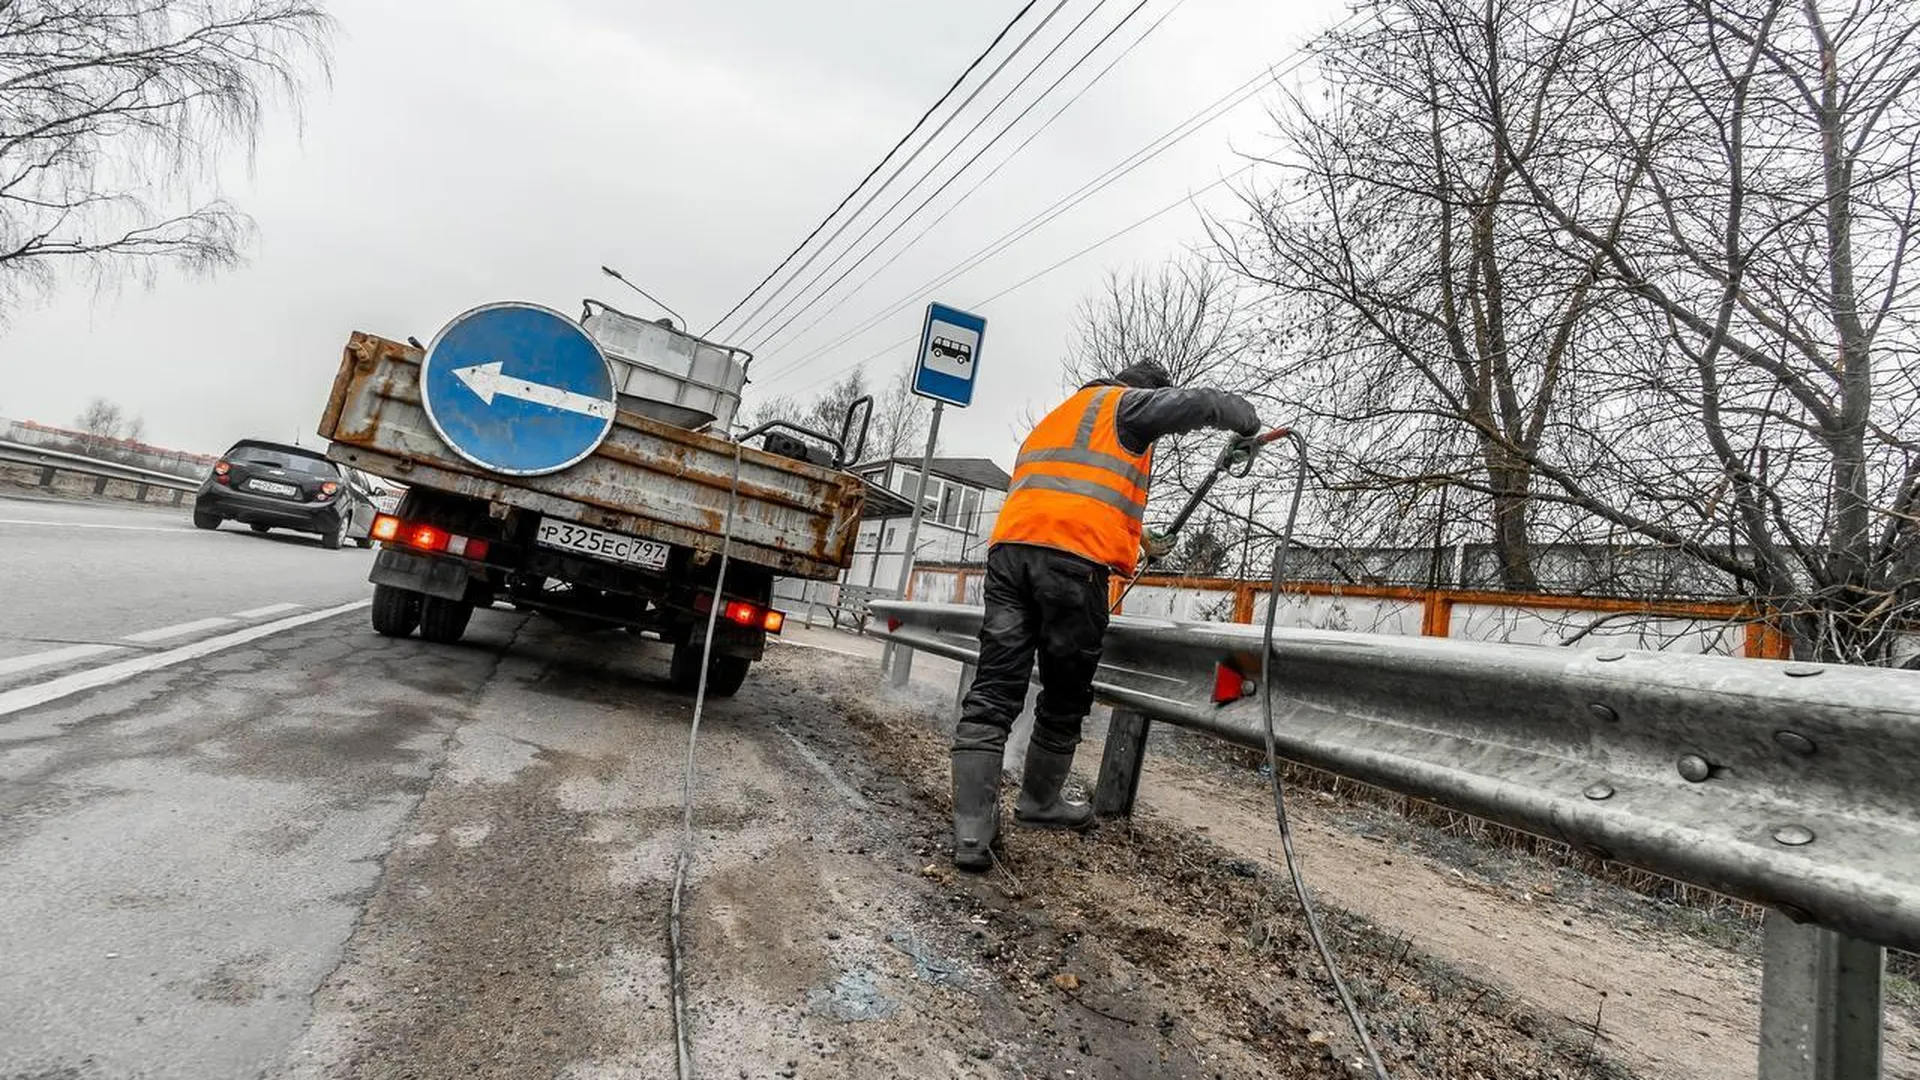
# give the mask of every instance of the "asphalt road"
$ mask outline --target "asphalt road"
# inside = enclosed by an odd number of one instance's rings
[[[679,849],[689,700],[665,687],[665,649],[618,633],[581,638],[509,611],[480,612],[461,646],[381,638],[367,625],[367,553],[237,531],[195,532],[174,510],[0,500],[0,581],[7,581],[0,652],[0,1080],[217,1080],[221,1078],[658,1077],[674,1072],[665,942],[670,885]],[[687,902],[691,1044],[704,1076],[1030,1076],[1029,1065],[1107,1067],[1081,1075],[1213,1075],[1198,1060],[1141,1071],[1165,1052],[1150,1031],[1084,1050],[1091,1016],[1064,999],[1031,1006],[952,957],[984,937],[987,913],[954,924],[943,878],[923,874],[943,819],[895,765],[864,763],[843,690],[874,685],[874,661],[826,648],[776,648],[737,699],[711,702],[701,729],[697,851]]]
[[[232,523],[212,532],[193,529],[186,509],[0,498],[0,588],[7,599],[0,606],[0,687],[107,657],[122,659],[192,639],[209,628],[235,629],[296,612],[324,609],[370,596],[366,578],[372,554],[352,546],[327,552],[314,537],[274,530],[263,537]]]

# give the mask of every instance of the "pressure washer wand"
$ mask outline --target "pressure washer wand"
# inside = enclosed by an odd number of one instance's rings
[[[1243,478],[1249,474],[1255,456],[1261,448],[1290,434],[1290,428],[1280,427],[1261,434],[1237,437],[1229,442],[1214,465],[1164,531],[1157,533],[1155,538],[1163,542],[1169,541],[1181,531],[1191,516],[1202,504],[1220,477],[1224,475]]]
[[[1152,552],[1152,547],[1169,548],[1172,541],[1203,502],[1221,476],[1230,475],[1238,479],[1249,475],[1254,458],[1262,447],[1289,436],[1292,429],[1279,427],[1266,432],[1251,436],[1239,436],[1229,441],[1214,465],[1164,531],[1147,533],[1150,549],[1146,559],[1115,600],[1110,610],[1117,610],[1136,582],[1160,556]]]

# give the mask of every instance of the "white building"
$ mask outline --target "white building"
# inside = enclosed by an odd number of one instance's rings
[[[1011,481],[1008,474],[988,458],[935,458],[930,463],[924,514],[916,544],[916,564],[984,565],[987,544]],[[891,458],[857,466],[850,470],[875,485],[903,496],[905,509],[870,514],[861,522],[853,560],[841,580],[849,584],[893,589],[898,583],[910,520],[910,505],[919,481],[919,458]]]

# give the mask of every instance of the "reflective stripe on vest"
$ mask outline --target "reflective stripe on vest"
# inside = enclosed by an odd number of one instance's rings
[[[1007,501],[1000,513],[991,542],[1025,543],[1065,550],[1130,574],[1136,561],[1146,503],[1152,453],[1132,454],[1119,442],[1117,419],[1123,388],[1099,387],[1082,390],[1041,420],[1027,439],[1017,459]]]

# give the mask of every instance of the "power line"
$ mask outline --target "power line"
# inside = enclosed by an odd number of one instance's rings
[[[1044,27],[1065,7],[1067,0],[1059,0],[1055,5],[1027,35],[1016,44],[1012,49],[947,116],[933,132],[926,137],[900,165],[869,193],[864,201],[842,221],[838,228],[779,286],[766,295],[755,309],[744,318],[743,323],[751,323],[799,274],[803,273],[827,250],[832,247],[837,240],[900,175],[918,159],[961,114],[1025,48]],[[1029,0],[1029,7],[1038,0]],[[1009,23],[1008,30],[1014,24]],[[747,302],[743,298],[742,305]],[[1023,7],[1022,14],[1027,10]]]
[[[1177,0],[1174,4],[1114,58],[1084,86],[1022,141],[1012,152],[950,205],[935,219],[911,238],[883,264],[876,268],[811,322],[794,333],[792,340],[800,339],[843,306],[942,223],[975,193],[992,180],[1029,145],[1087,93],[1163,24],[1186,0]],[[778,348],[769,341],[769,349]]]
[[[863,255],[843,271],[813,298],[816,302],[825,299],[862,265],[874,257],[917,216],[956,182],[971,168],[980,161],[982,156],[1008,134],[1036,108],[1040,105],[1071,76],[1083,66],[1142,10],[1149,0],[1139,0],[1136,4],[1117,22],[1105,32],[1102,36],[1010,121],[988,140],[973,157],[966,162],[901,219]],[[797,310],[784,321],[761,339],[762,344],[770,342],[789,327],[803,314],[806,309]],[[994,169],[995,173],[1016,155],[1042,131],[1052,123],[1053,118],[1049,118],[1041,127],[1028,136],[1026,141]],[[947,209],[947,214],[971,196],[987,178],[983,179],[962,195],[960,199]],[[913,245],[911,240],[908,245],[901,248],[886,264],[889,265]],[[1055,51],[1065,44],[1067,39],[1063,38],[1061,42],[1055,47]],[[849,296],[858,291],[858,286],[846,295]],[[1077,100],[1080,94],[1076,94],[1073,100]],[[1035,72],[1039,71],[1039,65],[1036,65]],[[920,235],[924,235],[926,230],[922,230]],[[1053,116],[1057,117],[1060,113],[1056,112]],[[1073,36],[1070,30],[1068,37]],[[1044,58],[1040,64],[1046,63]],[[1084,87],[1080,93],[1086,92]],[[868,281],[873,278],[869,274]],[[1087,21],[1083,18],[1082,25]],[[1075,32],[1080,28],[1076,25]],[[1092,15],[1090,10],[1088,17]]]
[[[1239,106],[1259,91],[1263,84],[1288,72],[1268,69],[1238,86],[1059,200],[937,277],[915,289],[853,329],[773,373],[773,377],[784,375],[863,333],[924,297],[927,293],[980,265],[1185,139]]]
[[[1029,0],[966,68],[902,138],[891,148],[815,228],[770,272],[702,335],[708,338],[790,263],[860,191],[913,137],[1030,11],[1039,0]]]
[[[1274,63],[1214,101],[1091,180],[939,276],[907,294],[848,331],[768,374],[769,380],[782,377],[867,332],[894,315],[921,301],[931,291],[974,269],[1147,162],[1153,159],[1252,98],[1263,86],[1299,69],[1309,60],[1304,43],[1291,49]],[[1333,34],[1360,20],[1363,13],[1356,10],[1324,32]],[[909,242],[909,247],[925,236],[931,225]]]
[[[980,161],[983,157],[1142,10],[1149,0],[1140,0],[1016,115],[991,136],[927,196],[813,298],[817,301],[827,296],[861,266],[874,257],[900,231]],[[1047,53],[974,124],[946,153],[818,274],[790,298],[783,307],[766,321],[770,323],[800,303],[805,294],[854,251],[923,184],[934,177],[945,163],[1021,90],[1055,55],[1068,45],[1105,5],[1107,0],[1099,0],[1049,49]],[[803,314],[806,307],[799,307],[769,332],[763,322],[757,341],[764,343],[783,331]],[[757,347],[750,334],[749,348]]]
[[[1004,297],[1174,210],[1189,203],[1198,196],[1225,184],[1255,168],[1256,164],[1249,164],[1145,216],[1016,283],[985,298],[971,303],[970,307],[980,307]],[[859,360],[844,366],[822,377],[821,382],[829,383],[843,374],[917,340],[920,334],[916,331]]]

